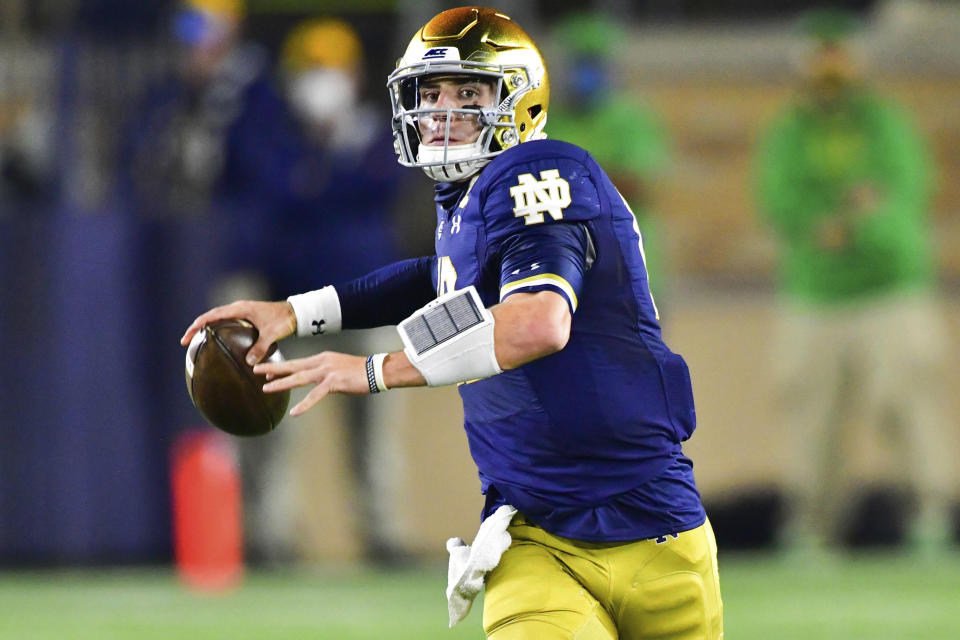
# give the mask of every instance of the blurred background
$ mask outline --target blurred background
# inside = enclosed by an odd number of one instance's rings
[[[947,0],[848,0],[821,14],[823,3],[683,0],[516,1],[503,8],[540,43],[552,76],[548,134],[592,151],[631,203],[639,219],[667,343],[690,362],[699,426],[687,448],[723,554],[798,549],[875,549],[945,558],[957,552],[960,365],[953,359],[960,333],[960,5]],[[206,307],[239,297],[279,298],[363,273],[386,261],[432,253],[432,183],[421,173],[395,164],[385,80],[415,30],[449,4],[408,0],[0,0],[0,350],[8,358],[0,379],[0,567],[9,577],[38,568],[170,567],[174,561],[178,473],[188,487],[197,479],[177,455],[196,433],[210,435],[184,389],[182,331]],[[472,537],[482,503],[454,389],[431,389],[355,401],[340,397],[256,440],[216,439],[214,446],[240,478],[240,500],[245,562],[251,567],[365,567],[407,570],[444,563],[447,536]],[[366,354],[400,344],[390,331],[348,333],[322,346]],[[284,348],[289,358],[322,347],[295,341]],[[960,582],[946,578],[946,593],[960,595]]]

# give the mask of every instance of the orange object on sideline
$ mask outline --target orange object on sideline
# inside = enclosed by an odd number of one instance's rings
[[[238,585],[242,579],[244,568],[242,545],[242,509],[240,480],[236,458],[232,445],[225,435],[211,429],[192,429],[178,436],[173,447],[172,464],[172,495],[175,562],[180,576],[189,586],[205,592],[225,591]]]

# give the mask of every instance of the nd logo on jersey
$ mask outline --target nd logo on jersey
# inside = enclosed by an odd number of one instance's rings
[[[559,171],[555,169],[540,171],[540,181],[531,174],[522,174],[518,176],[519,185],[510,188],[510,194],[515,200],[514,217],[523,217],[526,225],[543,223],[545,211],[555,220],[560,220],[562,216],[562,210],[571,204],[569,183],[564,179],[559,177]]]

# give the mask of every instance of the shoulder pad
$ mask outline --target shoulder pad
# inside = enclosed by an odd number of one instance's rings
[[[579,147],[565,142],[545,140],[524,143],[501,154],[485,168],[474,188],[482,201],[482,213],[488,234],[513,233],[529,226],[566,221],[586,221],[600,214],[600,203],[596,182],[597,165],[586,151]]]

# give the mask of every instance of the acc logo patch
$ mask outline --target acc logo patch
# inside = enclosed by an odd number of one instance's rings
[[[458,48],[454,47],[435,47],[429,49],[422,55],[421,59],[425,61],[436,60],[459,60],[460,56]]]
[[[544,219],[544,213],[548,213],[554,221],[562,219],[562,210],[571,204],[571,200],[569,183],[565,179],[560,178],[558,169],[540,171],[540,181],[531,174],[522,174],[518,176],[519,185],[510,188],[510,195],[515,199],[515,206],[514,211],[515,217],[523,217],[526,225],[542,223]]]

